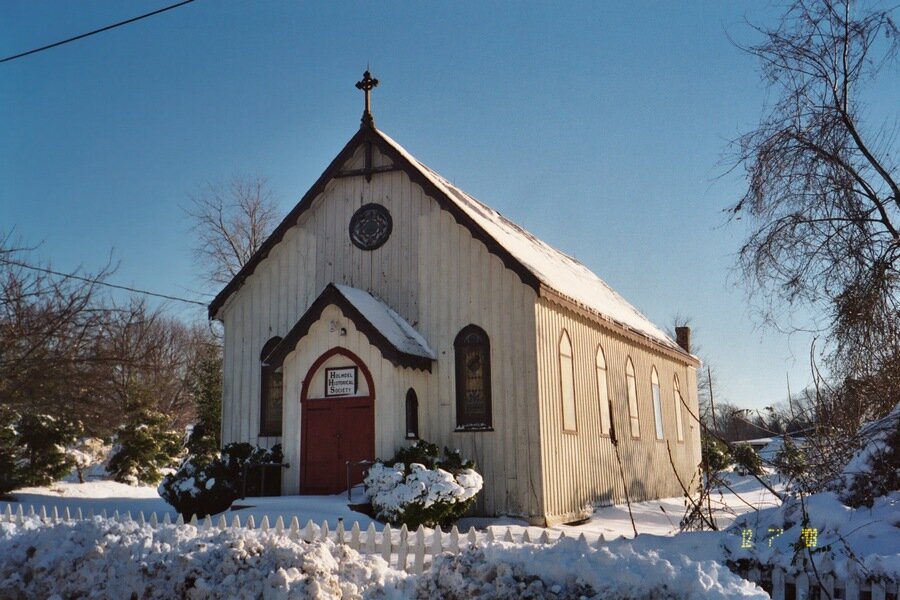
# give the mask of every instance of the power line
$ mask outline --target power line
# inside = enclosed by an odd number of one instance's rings
[[[65,273],[17,261],[13,261],[5,258],[0,258],[0,262],[56,276],[73,279],[93,284],[159,298],[197,305],[207,307],[206,303],[194,300],[139,289],[105,282],[98,279],[93,279],[77,275],[73,273]]]
[[[156,15],[193,2],[195,0],[184,0],[184,1],[123,21],[107,26],[57,42],[21,53],[0,59],[0,63],[9,61],[49,49],[71,42],[91,36],[108,30],[138,21],[145,18]]]

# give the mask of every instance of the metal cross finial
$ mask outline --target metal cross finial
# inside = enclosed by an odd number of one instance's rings
[[[374,123],[374,119],[371,112],[371,102],[370,98],[371,90],[379,85],[379,81],[371,77],[370,73],[367,69],[363,75],[363,79],[356,83],[356,88],[364,91],[365,99],[365,109],[361,120],[363,124],[372,126]]]

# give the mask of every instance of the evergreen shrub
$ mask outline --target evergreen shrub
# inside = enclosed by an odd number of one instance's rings
[[[706,467],[710,475],[715,475],[729,468],[732,461],[731,455],[727,445],[718,439],[712,436],[705,434],[701,436],[701,446],[702,462]]]
[[[271,450],[257,447],[244,443],[233,443],[228,445],[218,454],[211,458],[205,455],[192,456],[184,461],[176,472],[165,477],[158,489],[160,496],[171,505],[188,521],[195,514],[200,518],[226,511],[240,495],[245,465],[249,467],[265,463],[282,463],[283,457],[280,445],[274,446]]]
[[[116,435],[116,443],[106,469],[115,480],[130,485],[157,484],[163,476],[166,470],[174,467],[183,451],[182,434],[168,429],[168,421],[164,414],[149,410],[140,410],[133,414],[126,425],[118,429]]]
[[[746,475],[750,474],[760,476],[763,472],[761,459],[754,449],[748,443],[738,443],[733,446],[733,458],[736,472],[741,475]]]

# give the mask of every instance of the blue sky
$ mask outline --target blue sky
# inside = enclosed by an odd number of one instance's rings
[[[809,338],[760,329],[732,269],[744,228],[727,222],[723,210],[741,195],[741,172],[727,173],[727,142],[758,122],[766,96],[753,61],[727,39],[754,40],[744,21],[771,22],[779,9],[763,2],[620,3],[380,2],[303,3],[198,1],[164,14],[0,66],[0,229],[14,228],[23,241],[42,244],[36,254],[62,270],[103,265],[111,254],[119,267],[111,281],[166,293],[208,299],[191,256],[190,225],[181,207],[200,186],[239,174],[266,175],[286,214],[357,129],[363,101],[354,85],[367,65],[381,82],[372,99],[377,125],[429,166],[553,245],[579,258],[658,324],[669,326],[676,314],[692,318],[696,340],[719,374],[718,399],[759,408],[785,397],[788,373],[794,390],[808,382]],[[0,56],[11,55],[165,6],[167,2],[13,0],[0,4]],[[185,319],[203,319],[203,310],[171,304],[171,310]]]

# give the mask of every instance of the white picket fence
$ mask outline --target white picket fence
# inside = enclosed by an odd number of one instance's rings
[[[265,515],[258,526],[251,514],[243,523],[236,513],[230,521],[222,514],[216,519],[207,517],[199,522],[195,516],[188,524],[179,515],[173,525],[195,527],[201,530],[254,529],[308,542],[326,540],[346,544],[362,554],[379,555],[395,568],[419,575],[430,565],[433,557],[446,553],[457,554],[471,545],[498,540],[508,542],[543,544],[555,543],[566,537],[565,531],[552,535],[546,529],[536,538],[532,538],[527,529],[515,534],[508,527],[499,538],[491,528],[481,532],[473,528],[462,534],[455,525],[449,532],[422,527],[410,532],[405,525],[395,530],[387,524],[380,533],[372,523],[364,532],[356,522],[348,532],[340,520],[333,532],[326,521],[319,526],[309,520],[303,528],[295,515],[288,526],[279,515],[273,527]],[[896,582],[867,582],[864,574],[858,573],[847,581],[840,581],[828,574],[831,570],[830,561],[826,558],[818,568],[825,575],[819,577],[813,572],[803,572],[793,575],[778,567],[767,569],[754,568],[740,574],[743,578],[758,584],[769,592],[774,600],[900,600],[900,584]],[[84,515],[80,508],[73,514],[67,507],[61,515],[55,507],[48,511],[46,507],[29,506],[27,511],[20,504],[14,513],[8,503],[0,521],[23,524],[27,516],[49,524],[60,522],[95,519],[93,512]],[[98,517],[124,522],[132,521],[153,528],[174,523],[166,512],[161,520],[152,512],[148,519],[141,511],[134,519],[129,512],[121,514],[116,510],[110,518],[104,509]],[[592,543],[599,548],[607,543],[602,535]],[[578,538],[588,544],[582,533]]]
[[[225,515],[199,520],[195,516],[186,524],[180,514],[174,522],[168,512],[160,519],[155,512],[146,517],[141,511],[135,518],[128,511],[121,514],[117,511],[110,517],[104,509],[98,516],[91,512],[86,515],[79,508],[73,513],[67,507],[61,515],[55,506],[49,510],[44,505],[37,509],[30,505],[26,511],[20,504],[14,513],[8,503],[0,521],[24,523],[26,517],[39,519],[47,524],[81,520],[92,520],[97,516],[122,522],[131,521],[154,528],[165,525],[193,526],[200,530],[245,528],[258,530],[309,542],[323,540],[346,544],[362,554],[379,555],[393,567],[419,575],[430,565],[432,557],[447,553],[457,554],[473,544],[498,540],[512,542],[550,544],[566,537],[565,531],[552,535],[545,529],[537,539],[532,539],[527,530],[515,536],[509,528],[498,538],[491,529],[481,532],[472,527],[464,534],[454,525],[449,532],[422,527],[410,532],[405,524],[397,530],[386,524],[380,533],[372,523],[364,532],[355,521],[351,529],[346,530],[341,520],[333,531],[325,521],[320,526],[309,520],[303,528],[295,515],[288,526],[280,515],[272,526],[265,515],[257,526],[252,514],[242,522],[239,515],[233,514],[229,523]],[[605,544],[602,534],[596,541],[597,546]],[[580,538],[587,542],[583,533]]]
[[[900,599],[900,584],[896,582],[867,582],[865,576],[859,573],[845,581],[837,580],[830,573],[833,569],[827,556],[817,568],[821,576],[810,568],[811,573],[805,570],[795,575],[777,567],[763,571],[754,568],[740,574],[742,577],[759,585],[769,592],[773,600],[895,600]]]

